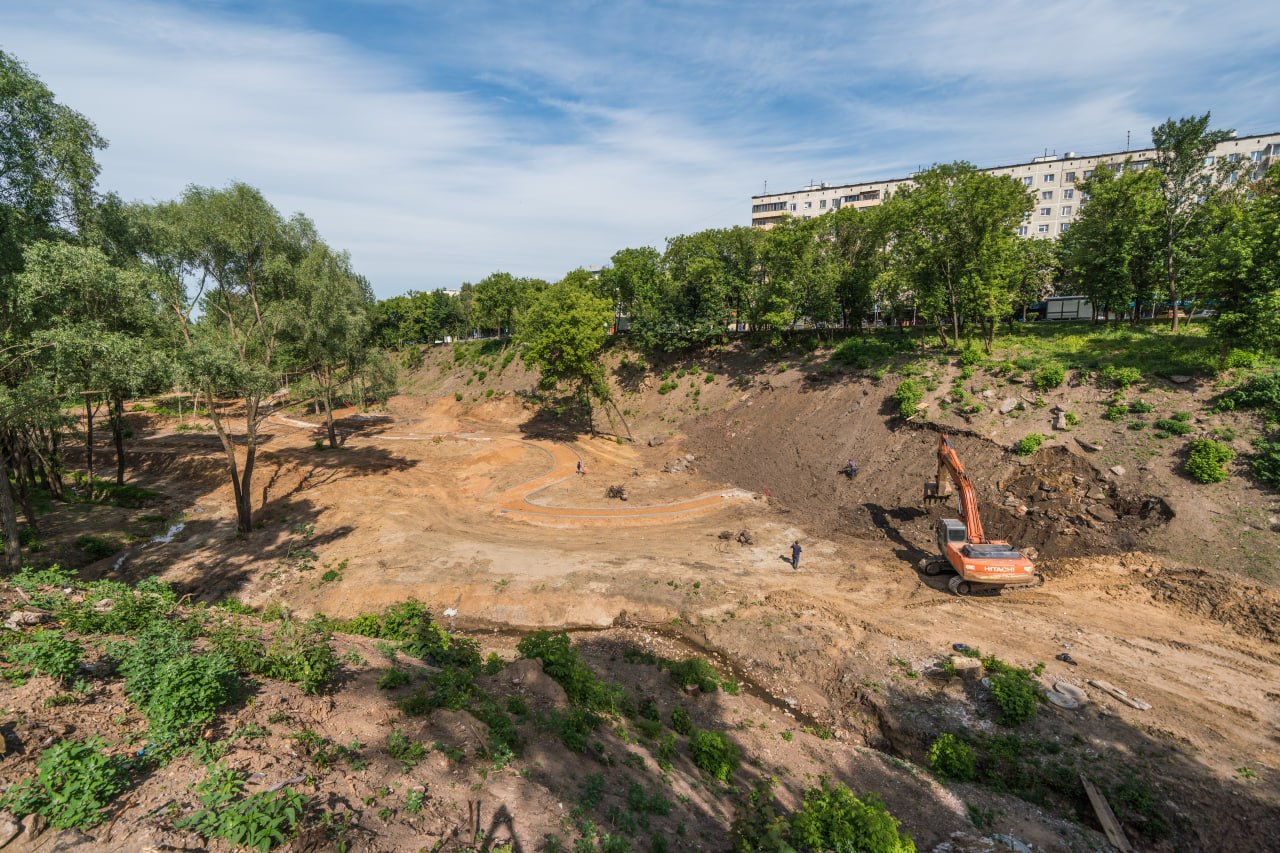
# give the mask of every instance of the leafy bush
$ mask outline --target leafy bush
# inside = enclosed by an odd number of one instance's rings
[[[119,541],[109,537],[102,537],[90,535],[85,535],[77,538],[74,543],[93,560],[100,560],[118,552],[121,548]]]
[[[1128,412],[1135,414],[1144,414],[1152,412],[1155,409],[1153,405],[1141,399],[1137,399],[1130,403],[1128,407]]]
[[[1137,368],[1129,367],[1117,367],[1113,365],[1108,365],[1099,372],[1099,379],[1103,382],[1112,386],[1125,389],[1142,381],[1142,374]]]
[[[1271,418],[1280,418],[1280,373],[1254,375],[1240,385],[1224,393],[1218,400],[1217,407],[1218,411],[1261,410]]]
[[[696,686],[702,693],[713,693],[717,691],[719,686],[719,675],[705,659],[694,657],[681,662],[673,662],[668,667],[672,678],[683,687]]]
[[[567,634],[563,632],[554,633],[538,631],[522,639],[516,649],[522,657],[541,660],[544,672],[563,687],[571,703],[592,710],[612,713],[616,710],[617,692],[599,679],[591,668],[580,659]]]
[[[28,640],[12,647],[7,652],[7,657],[12,662],[26,667],[33,673],[42,674],[65,681],[69,680],[78,671],[83,653],[83,646],[77,641],[65,638],[59,631],[39,629]]]
[[[257,672],[269,678],[299,684],[304,694],[314,694],[331,682],[339,667],[339,662],[331,643],[331,636],[321,621],[313,619],[301,624],[287,619],[275,632],[267,648],[266,653]]]
[[[1066,371],[1065,367],[1057,362],[1043,362],[1034,372],[1032,376],[1032,386],[1039,391],[1046,391],[1060,386],[1065,379]]]
[[[998,721],[1003,725],[1009,726],[1018,725],[1035,717],[1038,711],[1040,693],[1028,670],[1004,665],[990,674],[990,688],[999,712]],[[988,670],[994,669],[988,665]]]
[[[1228,354],[1224,360],[1223,366],[1227,369],[1246,368],[1253,368],[1257,363],[1259,358],[1257,353],[1245,350],[1233,349]]]
[[[1040,448],[1046,437],[1037,433],[1030,433],[1017,442],[1014,446],[1015,453],[1020,456],[1029,456],[1033,454]]]
[[[406,772],[424,758],[426,753],[426,748],[423,743],[411,740],[398,729],[394,727],[387,738],[386,747],[388,754],[400,762]]]
[[[1253,443],[1256,452],[1249,458],[1252,474],[1261,482],[1280,492],[1280,440],[1256,439]]]
[[[200,729],[214,719],[219,709],[231,700],[240,686],[235,666],[226,656],[218,652],[200,655],[192,653],[189,641],[168,627],[158,624],[147,630],[133,644],[116,647],[113,653],[120,657],[120,671],[124,675],[126,691],[147,719],[153,739],[186,741],[198,734]]]
[[[897,406],[899,415],[905,419],[912,417],[917,413],[917,409],[924,397],[924,388],[915,378],[907,378],[900,383],[894,393],[893,398]]]
[[[831,783],[824,777],[820,787],[808,789],[805,793],[803,806],[790,817],[789,841],[798,848],[815,850],[854,851],[861,853],[914,853],[916,847],[910,837],[897,831],[899,824],[876,795],[869,795],[860,800],[844,785]]]
[[[190,830],[207,839],[222,838],[234,847],[247,847],[260,851],[267,851],[287,841],[301,820],[309,798],[289,789],[273,792],[260,792],[247,797],[243,797],[244,781],[243,775],[218,763],[205,779],[195,785],[193,790],[199,797],[202,808],[191,815],[175,822],[176,828]]]
[[[377,688],[383,690],[393,690],[410,683],[411,676],[402,670],[395,668],[389,668],[382,673],[377,680]]]
[[[1220,482],[1230,476],[1226,466],[1235,456],[1234,451],[1226,445],[1211,439],[1196,439],[1189,444],[1189,454],[1183,470],[1197,482],[1204,484]]]
[[[32,813],[43,816],[57,829],[93,827],[104,819],[103,809],[120,793],[128,787],[128,764],[121,756],[107,756],[102,750],[105,743],[96,737],[81,741],[64,740],[44,750],[37,765],[37,778],[23,781],[0,796],[0,809],[6,809],[20,819]]]
[[[1192,427],[1187,419],[1175,417],[1171,418],[1155,420],[1154,426],[1158,429],[1170,434],[1182,436],[1188,434],[1192,431]]]
[[[439,667],[450,668],[461,668],[478,671],[481,664],[480,644],[471,639],[451,634],[437,623],[427,618],[419,621],[412,635],[401,647],[404,652]]]
[[[730,776],[738,769],[740,762],[740,749],[727,739],[723,733],[697,730],[690,736],[690,750],[693,764],[720,781],[727,782]]]
[[[1107,420],[1118,421],[1124,418],[1129,410],[1123,405],[1116,404],[1108,407],[1104,416]]]
[[[473,671],[466,669],[440,669],[428,677],[426,686],[420,687],[399,703],[399,707],[407,714],[415,716],[423,716],[438,708],[446,708],[452,710],[463,710],[477,693]]]
[[[687,710],[681,706],[675,706],[671,712],[671,728],[679,734],[687,736],[691,735],[695,730],[692,720]]]
[[[895,349],[894,344],[873,338],[848,338],[832,351],[831,359],[835,362],[863,370],[885,363],[893,356]]]
[[[941,778],[967,782],[973,778],[975,770],[975,757],[970,747],[950,733],[945,733],[936,739],[930,747],[928,753],[929,767]]]
[[[108,581],[99,581],[86,585],[86,596],[79,602],[66,602],[57,612],[58,618],[70,629],[82,634],[133,634],[143,630],[158,622],[167,622],[173,618],[177,596],[170,586],[153,578],[147,578],[134,585]]]

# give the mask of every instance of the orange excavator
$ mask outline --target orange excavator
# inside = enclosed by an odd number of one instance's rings
[[[944,434],[939,440],[937,480],[925,483],[925,503],[944,501],[954,493],[957,497],[960,519],[944,518],[938,520],[936,531],[940,555],[921,561],[921,567],[925,574],[935,576],[949,570],[956,574],[949,581],[949,590],[959,595],[966,595],[981,589],[998,589],[1007,586],[1040,583],[1034,564],[1007,542],[986,538],[979,513],[975,489],[948,438]]]

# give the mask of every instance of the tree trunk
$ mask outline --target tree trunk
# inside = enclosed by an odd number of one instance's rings
[[[332,410],[331,387],[327,384],[322,386],[322,400],[324,407],[329,445],[335,450],[338,446]]]
[[[92,500],[94,496],[94,418],[97,410],[91,403],[91,396],[86,393],[85,398],[86,430],[86,463],[88,479],[88,499]]]
[[[256,454],[256,431],[259,400],[255,397],[246,400],[246,460],[241,476],[241,484],[237,492],[237,504],[238,532],[247,535],[252,531],[252,497],[251,486]]]
[[[124,418],[123,399],[119,397],[114,397],[112,405],[111,425],[115,447],[117,467],[116,482],[118,486],[123,486],[125,482],[126,459],[124,441]]]
[[[244,525],[244,518],[242,508],[246,502],[246,497],[242,492],[242,487],[233,439],[227,432],[211,395],[209,395],[209,414],[225,452],[237,511],[237,528],[242,532],[246,532],[248,528]]]
[[[4,549],[4,565],[9,573],[15,573],[21,569],[20,541],[14,502],[9,479],[9,467],[4,453],[0,451],[0,523],[3,527]]]
[[[1166,273],[1171,302],[1171,329],[1175,334],[1178,330],[1178,287],[1175,275],[1174,252],[1174,239],[1171,230],[1167,235],[1166,258]]]

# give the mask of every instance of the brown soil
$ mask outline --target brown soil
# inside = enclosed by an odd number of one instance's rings
[[[882,796],[924,850],[969,827],[965,802],[994,810],[994,827],[1043,849],[1086,849],[1102,843],[1089,805],[1051,795],[1051,811],[970,785],[942,785],[915,766],[941,731],[1000,732],[987,692],[937,673],[938,663],[961,641],[1018,665],[1046,664],[1040,681],[1068,680],[1090,694],[1079,712],[1046,708],[1022,736],[1058,744],[1113,791],[1136,768],[1170,828],[1162,833],[1119,808],[1141,849],[1267,849],[1280,831],[1280,656],[1275,627],[1280,601],[1272,590],[1211,569],[1229,563],[1232,536],[1197,505],[1193,485],[1176,480],[1173,461],[1112,458],[1065,438],[1025,461],[1004,450],[1023,424],[950,422],[958,451],[977,483],[989,533],[1038,550],[1047,583],[1039,589],[960,599],[913,568],[932,548],[933,519],[955,510],[921,506],[922,483],[934,475],[935,430],[901,424],[889,414],[888,389],[856,376],[825,376],[794,369],[763,374],[749,356],[729,353],[716,368],[717,379],[662,396],[644,379],[627,396],[637,443],[602,438],[520,439],[537,419],[513,391],[524,379],[494,376],[499,395],[454,400],[462,379],[428,361],[410,394],[393,400],[386,420],[349,417],[341,449],[312,450],[316,432],[274,419],[266,431],[259,476],[261,530],[238,540],[215,439],[159,428],[138,443],[136,475],[164,492],[188,525],[172,544],[135,550],[121,571],[132,578],[156,572],[202,599],[235,596],[254,606],[282,600],[298,612],[348,616],[416,596],[510,658],[514,631],[543,627],[577,630],[592,660],[609,676],[674,703],[665,674],[622,661],[617,644],[681,655],[697,650],[743,678],[745,694],[685,697],[703,724],[725,726],[756,763],[737,783],[744,788],[754,773],[778,775],[786,806],[822,773]],[[529,775],[482,774],[478,761],[457,768],[436,754],[420,773],[329,774],[316,789],[358,812],[357,850],[427,846],[465,821],[467,799],[480,799],[484,824],[510,814],[524,850],[558,826],[584,776],[601,769],[530,729]],[[465,720],[405,721],[373,684],[373,668],[354,668],[334,696],[308,700],[270,684],[240,721],[259,722],[286,704],[292,720],[334,739],[379,743],[391,725],[434,727],[422,737],[466,742]],[[728,801],[693,786],[697,774],[682,767],[672,784],[690,799],[659,831],[673,833],[677,817],[692,834],[671,849],[727,850]],[[276,725],[266,748],[246,742],[227,757],[272,783],[305,769]],[[362,798],[391,783],[430,785],[433,811],[381,821]],[[114,827],[119,850],[175,842],[137,816]],[[1265,496],[1220,490],[1200,499],[1249,519],[1267,505]],[[174,766],[161,789],[139,793],[139,817],[194,777],[192,769]],[[1106,681],[1153,705],[1138,711],[1087,685]],[[805,720],[834,730],[834,741],[797,733]],[[804,548],[798,573],[789,567],[788,546],[798,539]],[[837,471],[852,456],[862,469],[852,482]],[[604,737],[611,753],[647,750]],[[626,504],[605,496],[619,482],[629,490]],[[499,675],[495,690],[523,689]],[[379,653],[350,639],[372,661]],[[1054,660],[1065,651],[1079,666]]]

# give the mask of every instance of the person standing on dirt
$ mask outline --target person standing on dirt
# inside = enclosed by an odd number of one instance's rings
[[[798,564],[802,550],[802,549],[798,541],[794,541],[791,547],[791,562],[793,569],[798,570]]]
[[[581,476],[584,475],[584,472],[581,460],[578,460],[577,465],[577,474]]]
[[[848,478],[852,480],[857,476],[858,470],[856,463],[853,459],[850,459],[845,467],[844,472]]]

